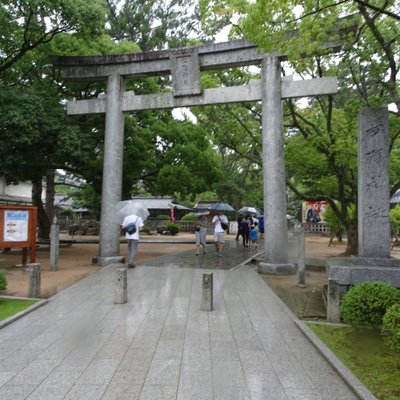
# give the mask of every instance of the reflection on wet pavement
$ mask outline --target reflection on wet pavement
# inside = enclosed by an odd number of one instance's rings
[[[144,266],[170,267],[185,268],[208,269],[225,270],[229,270],[250,259],[260,252],[260,249],[256,250],[252,249],[244,248],[242,244],[235,240],[225,241],[224,251],[221,257],[216,255],[214,245],[208,245],[206,254],[200,253],[197,257],[195,247],[191,250],[182,252],[169,256],[164,256],[141,262],[137,265]]]

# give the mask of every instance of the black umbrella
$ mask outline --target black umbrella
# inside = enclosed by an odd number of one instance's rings
[[[227,203],[211,203],[210,205],[209,203],[208,209],[211,211],[224,211],[231,212],[236,210],[232,207],[232,206]]]

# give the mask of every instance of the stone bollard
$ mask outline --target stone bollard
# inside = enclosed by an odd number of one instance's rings
[[[27,264],[27,269],[29,273],[28,296],[30,298],[40,298],[41,290],[41,268],[39,263],[30,263],[32,264]]]
[[[212,311],[213,309],[213,273],[203,273],[202,276],[202,293],[201,310],[204,311]]]
[[[114,304],[122,304],[127,303],[128,299],[127,298],[127,268],[120,268],[116,269],[116,277],[114,293]]]
[[[59,247],[59,225],[57,222],[57,217],[55,216],[51,227],[50,238],[50,271],[57,271],[58,269]]]
[[[340,312],[339,308],[340,300],[340,292],[339,283],[337,279],[328,278],[328,286],[327,309],[327,322],[338,323],[340,322]]]
[[[298,279],[298,286],[301,287],[305,288],[306,287],[305,280],[305,237],[304,230],[302,226],[298,226],[297,228],[298,240],[298,271],[297,275]]]

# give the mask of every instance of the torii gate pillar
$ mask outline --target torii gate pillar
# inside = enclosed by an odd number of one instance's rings
[[[263,161],[264,202],[265,224],[264,248],[265,250],[264,261],[259,264],[259,272],[274,274],[288,274],[295,273],[295,266],[288,263],[288,246],[286,212],[286,190],[284,156],[283,129],[283,118],[281,84],[281,66],[279,57],[271,55],[263,58],[262,69],[262,127]]]
[[[124,263],[124,257],[119,256],[119,247],[120,227],[115,221],[115,206],[121,199],[122,192],[123,160],[124,126],[124,116],[122,110],[122,98],[124,89],[123,78],[115,74],[109,76],[107,80],[107,93],[105,129],[104,157],[103,164],[102,196],[101,213],[101,219],[99,245],[99,255],[93,259],[100,265],[120,262]]]

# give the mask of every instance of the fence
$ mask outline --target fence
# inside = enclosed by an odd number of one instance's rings
[[[303,226],[305,232],[314,233],[324,233],[328,234],[330,233],[330,229],[329,228],[326,224],[322,223],[304,223]]]

